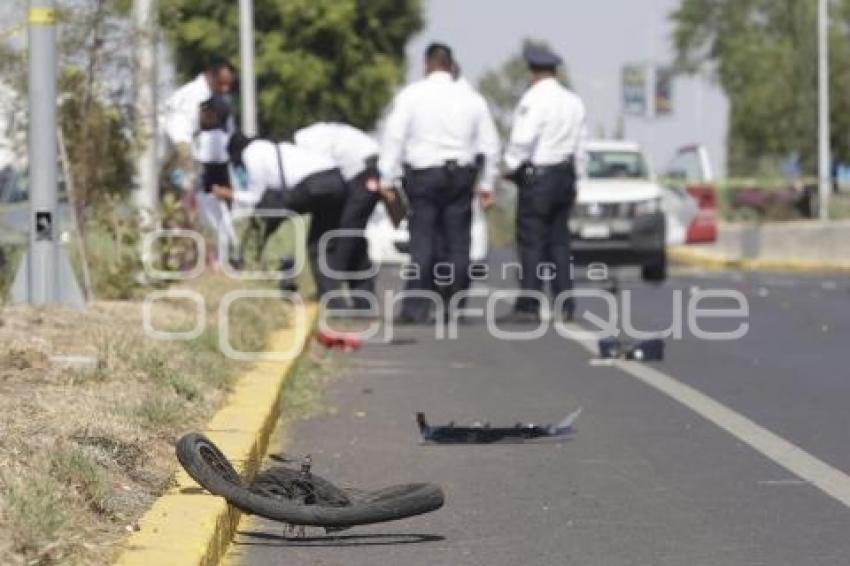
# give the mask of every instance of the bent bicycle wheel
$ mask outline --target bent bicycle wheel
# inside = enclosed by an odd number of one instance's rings
[[[398,520],[434,511],[444,506],[443,490],[435,484],[411,484],[388,487],[380,490],[354,493],[337,487],[330,482],[312,474],[306,479],[298,471],[280,467],[263,472],[251,486],[246,486],[228,460],[212,442],[201,434],[191,433],[181,438],[177,444],[177,457],[189,475],[210,493],[223,497],[241,511],[262,517],[295,525],[340,528]]]

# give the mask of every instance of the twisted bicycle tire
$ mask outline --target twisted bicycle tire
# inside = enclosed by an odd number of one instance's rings
[[[314,474],[305,479],[299,471],[284,467],[273,467],[258,475],[255,481],[246,485],[223,453],[203,434],[191,433],[180,438],[176,447],[177,458],[188,474],[200,485],[212,494],[223,497],[242,512],[293,525],[312,526],[339,529],[362,525],[398,520],[434,511],[444,506],[443,490],[435,484],[407,484],[353,494]]]

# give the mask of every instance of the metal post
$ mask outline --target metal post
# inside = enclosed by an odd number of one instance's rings
[[[29,275],[28,280],[29,303],[35,305],[52,304],[57,296],[57,266],[58,262],[57,223],[57,86],[56,19],[56,0],[30,0],[28,20],[29,27],[29,148],[30,202],[31,211],[30,220]]]
[[[825,221],[829,219],[830,198],[832,190],[831,154],[830,139],[830,111],[829,88],[829,21],[828,0],[819,0],[818,26],[819,30],[819,194],[820,198],[819,209],[820,220]]]
[[[12,299],[14,303],[28,303],[34,305],[47,305],[58,304],[81,307],[85,304],[67,255],[59,242],[57,131],[57,62],[56,39],[56,0],[30,0],[28,15],[29,35],[29,68],[28,81],[29,103],[29,155],[30,195],[29,250],[12,286]]]
[[[253,0],[239,0],[240,30],[240,46],[241,68],[240,76],[242,109],[242,129],[244,134],[248,136],[256,136],[258,128],[257,123],[257,106],[256,83],[254,64],[254,31]]]
[[[158,179],[159,174],[158,161],[157,102],[157,0],[134,0],[133,5],[135,72],[135,128],[140,149],[137,159],[137,187],[134,195],[134,203],[145,218],[154,213],[157,207],[159,194]]]

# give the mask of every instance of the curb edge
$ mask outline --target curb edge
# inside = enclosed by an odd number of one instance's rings
[[[750,272],[755,271],[813,273],[850,272],[850,262],[791,259],[737,259],[706,251],[688,249],[684,247],[670,247],[668,251],[668,257],[678,263],[692,266],[718,270],[731,269]]]
[[[122,551],[114,562],[115,566],[149,566],[153,564],[179,564],[189,566],[215,566],[223,558],[240,518],[240,512],[220,498],[203,492],[183,470],[179,468],[175,477],[175,485],[157,499],[139,521],[141,528],[122,543]],[[280,414],[280,407],[285,385],[306,350],[317,318],[317,306],[306,305],[305,327],[277,331],[269,337],[270,348],[284,351],[292,347],[297,353],[291,360],[280,362],[261,362],[239,376],[226,402],[208,423],[204,432],[230,457],[240,474],[249,477],[255,475],[265,454],[269,440]]]

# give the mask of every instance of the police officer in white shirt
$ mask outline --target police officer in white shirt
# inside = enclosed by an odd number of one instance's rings
[[[435,244],[439,240],[445,242],[448,263],[453,275],[448,296],[467,288],[470,257],[472,206],[478,173],[475,163],[477,154],[484,154],[491,164],[498,160],[498,146],[487,145],[487,136],[480,135],[491,118],[470,90],[455,82],[451,74],[453,59],[450,48],[441,44],[432,44],[426,50],[425,61],[426,78],[408,86],[397,95],[385,126],[378,169],[386,186],[404,175],[404,186],[413,210],[409,222],[411,260],[416,268],[409,272],[408,291],[434,291],[434,263],[440,260]],[[399,322],[405,324],[426,324],[432,321],[431,310],[432,302],[422,298],[405,298]],[[491,202],[494,179],[492,169],[478,181],[478,192],[485,204]]]
[[[498,131],[492,117],[489,105],[484,97],[473,87],[462,73],[460,66],[455,62],[452,70],[452,74],[457,84],[471,93],[481,115],[485,117],[477,134],[476,147],[485,148],[483,152],[476,155],[476,165],[479,170],[479,179],[481,183],[478,189],[479,199],[483,208],[487,210],[495,203],[495,196],[493,182],[498,177],[498,159],[493,156],[498,156],[501,150],[501,144]]]
[[[163,129],[170,146],[171,157],[166,167],[167,179],[173,187],[182,192],[183,203],[188,217],[197,209],[202,225],[217,238],[226,242],[225,248],[236,239],[228,207],[211,195],[212,185],[229,185],[227,143],[235,128],[230,95],[235,86],[236,74],[232,65],[225,60],[215,60],[196,79],[178,89],[166,102]],[[215,260],[211,255],[210,262],[215,264]],[[239,262],[235,256],[231,261]]]
[[[194,80],[178,89],[165,103],[165,108],[163,129],[172,149],[174,166],[169,173],[169,180],[180,190],[189,191],[194,190],[198,175],[198,164],[218,164],[207,169],[207,191],[214,184],[222,184],[222,165],[225,172],[228,159],[226,148],[228,139],[234,130],[232,116],[226,117],[223,123],[214,127],[201,124],[201,106],[217,98],[216,105],[229,104],[229,97],[235,85],[236,75],[234,67],[226,61],[216,60],[208,65],[207,69]]]
[[[568,219],[575,200],[577,173],[584,163],[584,143],[586,135],[586,113],[584,103],[556,80],[556,69],[563,61],[548,49],[531,46],[524,53],[531,75],[531,85],[520,101],[516,111],[505,162],[518,186],[517,243],[522,270],[520,284],[522,291],[539,292],[543,290],[544,278],[550,279],[551,293],[556,296],[572,289],[570,238]],[[537,323],[540,316],[540,301],[532,296],[519,296],[507,321]],[[555,315],[571,321],[575,307],[570,299],[564,303],[562,312]],[[550,278],[545,272],[547,264],[555,269]]]
[[[372,137],[360,130],[347,124],[323,122],[311,125],[296,132],[294,138],[296,146],[330,157],[339,168],[348,184],[348,197],[340,219],[339,230],[364,231],[368,221],[380,197],[377,164],[379,148],[377,143]],[[349,290],[357,292],[352,295],[353,309],[370,310],[370,304],[366,294],[374,295],[375,285],[374,277],[369,276],[373,267],[368,255],[368,244],[364,236],[345,235],[333,240],[333,251],[342,270],[359,276],[347,281]]]
[[[277,143],[268,140],[248,138],[238,133],[233,135],[228,145],[228,152],[234,167],[244,169],[247,188],[234,191],[232,187],[216,185],[213,190],[219,198],[232,201],[235,206],[270,211],[292,211],[296,214],[312,214],[309,232],[307,236],[308,253],[319,298],[339,287],[339,282],[321,269],[319,258],[321,237],[329,231],[338,228],[342,212],[347,196],[347,186],[338,167],[330,157],[312,152],[287,142]],[[327,266],[336,271],[343,271],[337,263],[332,253],[327,256]],[[281,220],[272,224],[272,231],[282,224]]]

